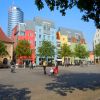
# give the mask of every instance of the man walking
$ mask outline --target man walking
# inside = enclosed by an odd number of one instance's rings
[[[29,64],[30,69],[33,69],[33,65],[31,60]]]
[[[45,61],[43,61],[43,65],[44,75],[46,75],[46,70],[47,62]]]

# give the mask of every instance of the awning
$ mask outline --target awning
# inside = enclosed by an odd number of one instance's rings
[[[57,61],[62,61],[62,59],[57,59]]]

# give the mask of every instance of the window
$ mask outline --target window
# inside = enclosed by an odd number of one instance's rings
[[[31,36],[33,34],[29,33],[28,36]]]
[[[48,25],[47,30],[50,31],[50,27]]]
[[[46,30],[46,25],[44,25],[44,30]]]
[[[52,40],[54,40],[54,37],[52,35]]]
[[[69,42],[71,42],[71,38],[69,36],[68,41]]]
[[[43,39],[45,40],[45,35],[43,35]]]
[[[36,40],[35,42],[35,47],[36,45]]]
[[[60,47],[60,44],[57,44],[57,47]]]
[[[80,41],[80,34],[76,34],[77,43],[78,42]]]
[[[41,29],[39,29],[39,32],[41,32]]]
[[[21,30],[20,34],[21,36],[25,36],[25,32],[22,32]]]
[[[41,34],[39,34],[39,40],[41,38]]]
[[[48,36],[48,40],[50,40],[50,36]]]
[[[71,42],[71,35],[68,35],[68,42]]]
[[[39,41],[39,46],[41,46],[42,45],[42,41]]]

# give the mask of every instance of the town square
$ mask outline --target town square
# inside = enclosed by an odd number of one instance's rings
[[[0,100],[100,100],[100,0],[30,0],[26,1],[22,0],[0,0],[0,13],[1,11],[0,18]]]
[[[15,73],[11,73],[10,70],[11,69],[0,69],[0,100],[52,100],[58,99],[57,100],[96,100],[100,100],[100,67],[97,65],[90,65],[88,66],[81,67],[79,66],[71,66],[69,67],[59,66],[59,74],[56,76],[52,76],[48,75],[50,67],[47,68],[47,72],[48,74],[46,75],[43,74],[43,70],[41,67],[37,67],[32,70],[28,69],[30,68],[26,68],[20,69],[21,68],[16,69]]]

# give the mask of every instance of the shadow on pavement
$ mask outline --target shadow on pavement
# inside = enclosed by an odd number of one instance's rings
[[[0,100],[30,100],[30,98],[32,97],[28,96],[31,92],[31,90],[30,92],[28,88],[26,88],[18,89],[13,87],[12,85],[4,85],[0,84]]]
[[[87,91],[89,89],[93,90],[98,89],[100,89],[100,74],[94,74],[80,73],[79,74],[75,73],[74,74],[72,73],[70,74],[64,74],[60,75],[55,79],[54,79],[52,83],[47,83],[46,85],[46,89],[56,92],[58,94],[63,95],[61,96],[65,96],[68,94],[66,93],[71,93],[76,89],[82,90],[83,91]]]

